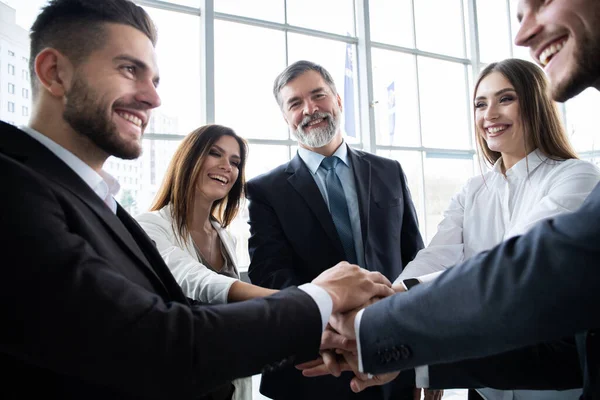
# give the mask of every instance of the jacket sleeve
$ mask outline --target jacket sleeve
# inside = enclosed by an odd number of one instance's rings
[[[396,162],[399,172],[399,176],[403,194],[404,204],[404,210],[401,231],[401,249],[402,261],[404,265],[413,260],[419,251],[424,248],[424,243],[420,233],[418,219],[415,207],[407,183],[406,177],[399,163]]]
[[[280,222],[274,210],[267,199],[260,184],[250,181],[247,187],[247,194],[249,201],[249,222],[251,235],[248,243],[250,258],[249,277],[253,284],[273,289],[280,289],[305,283],[307,281],[297,276],[293,268],[293,251],[283,232]]]
[[[409,278],[415,278],[435,272],[442,271],[464,260],[463,230],[464,222],[465,201],[468,184],[461,191],[454,195],[450,202],[449,207],[445,210],[443,219],[438,226],[436,234],[426,248],[418,252],[414,260],[406,266],[397,280],[398,281]]]
[[[0,330],[0,348],[2,353],[22,362],[46,370],[59,381],[61,375],[109,388],[135,397],[154,398],[192,398],[235,378],[256,374],[265,366],[275,362],[288,365],[317,358],[323,324],[319,310],[310,296],[298,289],[291,288],[268,297],[235,304],[191,307],[187,304],[167,300],[140,283],[149,272],[129,259],[129,266],[110,263],[106,257],[110,250],[120,246],[108,230],[94,233],[105,238],[104,243],[93,245],[82,235],[93,227],[103,229],[101,220],[86,221],[81,213],[89,207],[75,195],[67,196],[53,189],[46,179],[0,154],[0,168],[3,172],[3,188],[0,199],[3,212],[0,218],[3,234],[0,246],[5,272],[0,282],[0,314],[7,329]]]
[[[189,250],[176,240],[171,224],[157,212],[148,212],[136,216],[136,220],[155,243],[158,250],[173,275],[187,297],[209,304],[222,304],[227,303],[228,293],[231,286],[236,280],[232,278],[215,273],[190,255]]]
[[[597,186],[578,211],[540,222],[525,235],[509,239],[491,250],[475,256],[466,262],[449,269],[433,282],[416,286],[409,291],[389,297],[367,308],[363,314],[360,327],[362,358],[366,372],[378,373],[490,355],[574,334],[598,326],[597,311],[600,271],[597,266],[600,255],[600,188]]]
[[[491,356],[460,361],[454,363],[433,365],[429,366],[429,387],[433,389],[458,388],[477,388],[488,387],[505,390],[514,389],[537,390],[565,390],[583,387],[583,380],[576,346],[572,337],[563,339],[518,349]]]

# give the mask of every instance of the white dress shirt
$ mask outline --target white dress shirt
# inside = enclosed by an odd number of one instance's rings
[[[365,269],[364,248],[362,238],[358,198],[352,165],[348,156],[348,148],[344,141],[333,154],[332,156],[336,156],[342,161],[335,169],[342,185],[348,208],[357,260],[358,265]],[[323,168],[319,168],[322,161],[325,157],[320,154],[301,147],[298,147],[298,154],[311,173],[329,209],[329,200],[325,181],[327,173]]]
[[[98,173],[88,165],[72,153],[46,136],[29,127],[23,126],[19,128],[46,147],[73,170],[104,202],[116,215],[117,203],[114,198],[117,194],[120,188],[118,181],[113,176],[102,170]]]
[[[438,226],[438,231],[427,248],[420,251],[412,262],[408,264],[394,283],[410,278],[417,278],[424,283],[434,279],[446,269],[496,245],[505,240],[524,233],[539,221],[567,212],[576,211],[600,180],[600,172],[596,166],[588,162],[574,159],[562,161],[549,160],[539,150],[535,150],[502,175],[501,160],[497,161],[491,171],[470,179],[460,192],[453,197],[443,219]],[[506,391],[482,389],[482,394],[487,399],[553,399],[558,394],[563,399],[576,399],[580,390],[559,392],[547,391]],[[417,387],[429,387],[428,368],[424,366],[416,368]],[[355,330],[360,347],[359,333],[362,310],[355,319]],[[362,371],[362,357],[359,349],[359,366]]]

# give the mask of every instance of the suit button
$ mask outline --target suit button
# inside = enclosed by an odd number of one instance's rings
[[[392,356],[394,360],[396,360],[400,359],[401,355],[401,354],[397,347],[394,347],[392,351]]]
[[[411,351],[409,347],[404,345],[400,345],[399,348],[400,356],[402,359],[406,359],[410,358],[411,354]]]
[[[385,360],[385,363],[389,363],[392,359],[392,355],[390,351],[388,350],[387,349],[384,356]]]

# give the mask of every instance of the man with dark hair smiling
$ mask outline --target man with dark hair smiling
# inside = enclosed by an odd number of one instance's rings
[[[513,378],[513,387],[530,388],[567,388],[582,384],[584,389],[582,399],[600,399],[600,314],[598,310],[600,299],[600,186],[597,186],[578,211],[541,222],[523,236],[511,238],[494,248],[448,270],[431,283],[416,285],[408,291],[380,301],[360,311],[334,315],[332,325],[339,331],[358,341],[359,357],[349,357],[345,368],[352,368],[360,375],[351,383],[356,391],[392,380],[397,374],[392,372],[416,366],[462,361],[464,367],[477,357],[496,355],[482,362],[501,359],[521,373]],[[532,56],[544,69],[550,80],[552,97],[558,101],[566,101],[590,86],[600,90],[600,0],[519,0],[518,19],[522,23],[515,40],[517,45],[529,47]],[[575,371],[553,356],[552,349],[533,344],[574,335],[581,369]],[[467,370],[466,378],[457,370],[455,378],[471,380],[465,387],[474,387],[473,382],[485,382],[490,376],[506,374],[511,370]],[[540,376],[538,368],[547,372],[541,381],[534,382],[529,374]],[[374,379],[358,372],[382,374]],[[518,358],[533,348],[529,358]],[[530,365],[519,365],[520,361]]]
[[[4,189],[0,197],[3,265],[0,311],[4,328],[0,331],[0,366],[4,372],[0,399],[28,399],[41,396],[64,399],[231,399],[233,389],[230,380],[317,356],[320,340],[331,311],[345,311],[366,302],[370,297],[391,294],[390,282],[382,275],[343,262],[306,284],[261,299],[220,306],[192,305],[184,295],[150,239],[137,224],[114,200],[119,184],[101,168],[109,156],[133,159],[141,154],[141,139],[152,109],[161,104],[156,88],[159,78],[155,52],[156,33],[152,22],[142,8],[127,0],[51,0],[32,25],[31,68],[34,91],[33,110],[29,126],[18,129],[0,121],[0,167]]]

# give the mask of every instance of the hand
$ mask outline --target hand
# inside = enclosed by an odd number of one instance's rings
[[[352,265],[345,262],[340,262],[335,266],[325,271],[312,281],[312,283],[321,287],[329,293],[333,302],[333,312],[343,312],[351,310],[360,306],[373,297],[385,297],[394,294],[391,283],[387,278],[380,273],[363,269],[356,265]]]
[[[345,363],[343,366],[344,370],[349,366],[356,376],[351,381],[350,385],[353,392],[358,393],[371,386],[378,386],[386,384],[394,380],[400,373],[400,371],[370,376],[369,375],[358,371],[358,355],[347,352],[340,351],[344,357]]]
[[[356,353],[356,341],[347,338],[341,335],[337,332],[328,324],[322,336],[320,357],[316,360],[301,364],[295,367],[303,371],[303,375],[309,377],[326,375],[330,374],[339,377],[342,371],[339,361],[340,357],[335,353],[334,349],[340,349]]]
[[[360,307],[350,311],[343,313],[333,313],[330,318],[330,324],[335,331],[349,339],[355,340],[356,338],[354,326],[356,316],[360,310],[365,308],[370,305],[380,300],[382,297],[374,297]]]
[[[405,292],[406,290],[406,289],[403,283],[399,282],[401,283],[396,283],[392,285],[392,289],[397,293]]]

